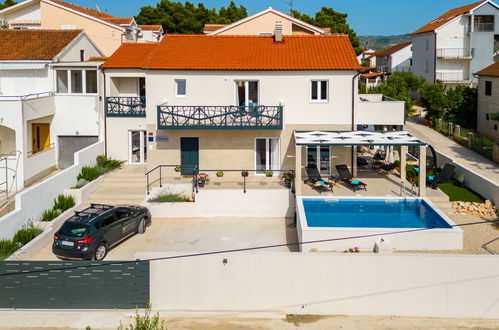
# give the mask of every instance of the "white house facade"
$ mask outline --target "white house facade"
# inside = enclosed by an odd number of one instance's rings
[[[316,130],[351,131],[361,127],[375,127],[382,129],[387,126],[401,127],[404,123],[404,102],[384,101],[382,95],[360,98],[357,91],[358,61],[346,35],[307,36],[283,36],[279,33],[274,36],[204,36],[166,35],[160,44],[150,45],[124,44],[102,67],[106,80],[106,131],[107,151],[110,156],[127,161],[131,164],[147,164],[150,169],[163,164],[178,164],[184,167],[195,166],[201,169],[246,169],[261,175],[266,170],[291,170],[295,168],[296,154],[294,132]],[[325,174],[333,173],[335,162],[352,164],[352,147],[340,147],[303,148],[304,154],[299,156],[308,164],[320,164],[320,171]]]
[[[472,74],[492,64],[499,54],[499,8],[494,2],[488,0],[453,9],[412,33],[413,53],[413,73],[424,78],[429,82],[441,81],[447,84],[477,84],[478,80]]]
[[[478,77],[478,100],[477,123],[477,129],[478,133],[495,140],[499,140],[499,118],[495,118],[499,115],[499,62],[495,62],[494,64],[480,71],[476,74]]]
[[[376,70],[383,73],[406,72],[411,72],[412,60],[412,42],[404,42],[406,43],[397,44],[386,49],[375,52],[376,64]]]
[[[0,175],[0,182],[8,182],[9,192],[13,193],[57,168],[65,168],[72,164],[74,152],[98,140],[100,126],[99,103],[100,74],[98,68],[101,63],[102,53],[88,37],[80,30],[62,31],[30,30],[0,30],[0,42],[4,46],[0,52],[0,153],[8,164],[7,178],[4,171]]]

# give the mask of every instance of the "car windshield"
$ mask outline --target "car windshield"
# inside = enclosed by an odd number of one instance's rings
[[[89,231],[89,226],[85,224],[81,224],[69,222],[66,222],[61,228],[59,232],[62,235],[74,237],[81,237],[87,235]]]

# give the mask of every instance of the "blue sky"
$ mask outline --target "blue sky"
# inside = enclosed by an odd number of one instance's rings
[[[294,8],[302,12],[312,15],[323,6],[331,7],[340,12],[347,13],[350,26],[360,35],[386,35],[410,33],[450,9],[476,2],[477,0],[371,0],[294,0]],[[115,16],[133,16],[137,14],[141,6],[150,5],[154,6],[159,0],[65,0],[81,5],[92,8],[98,3],[101,9]],[[285,3],[290,0],[235,0],[236,4],[245,6],[250,15],[271,6],[276,9],[288,12],[290,7]],[[231,0],[204,0],[202,1],[190,1],[195,3],[202,2],[209,8],[227,6]]]

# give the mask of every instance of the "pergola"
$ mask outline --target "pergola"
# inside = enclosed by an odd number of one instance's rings
[[[427,144],[405,131],[385,131],[381,132],[361,131],[294,131],[296,150],[295,157],[296,167],[296,177],[301,179],[302,147],[333,146],[350,146],[353,148],[357,146],[399,146],[401,150],[400,170],[401,178],[405,178],[406,159],[405,155],[407,154],[409,146],[419,146],[419,188],[418,192],[419,196],[425,196],[426,180],[426,150]],[[356,152],[353,152],[352,163],[352,172],[355,177],[357,175]],[[297,195],[301,195],[301,185],[296,185],[296,191]]]

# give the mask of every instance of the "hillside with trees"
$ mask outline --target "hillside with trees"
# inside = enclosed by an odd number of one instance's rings
[[[229,24],[239,20],[248,16],[247,9],[243,6],[237,6],[232,0],[228,7],[222,7],[217,10],[206,8],[202,3],[194,4],[188,1],[184,3],[165,0],[161,0],[155,7],[151,6],[146,6],[142,7],[136,19],[139,24],[161,24],[167,33],[192,34],[202,34],[204,25],[207,24]],[[361,53],[360,40],[353,29],[351,29],[347,22],[347,14],[340,13],[331,8],[326,7],[322,7],[320,11],[316,12],[314,16],[303,14],[296,10],[293,10],[293,15],[299,19],[322,28],[330,28],[332,33],[341,33],[348,34],[353,46],[358,54]]]
[[[393,45],[409,41],[411,41],[411,37],[408,33],[404,35],[380,36],[360,36],[360,46],[365,49],[369,49],[369,48],[377,50],[380,49],[384,49],[389,47]]]

